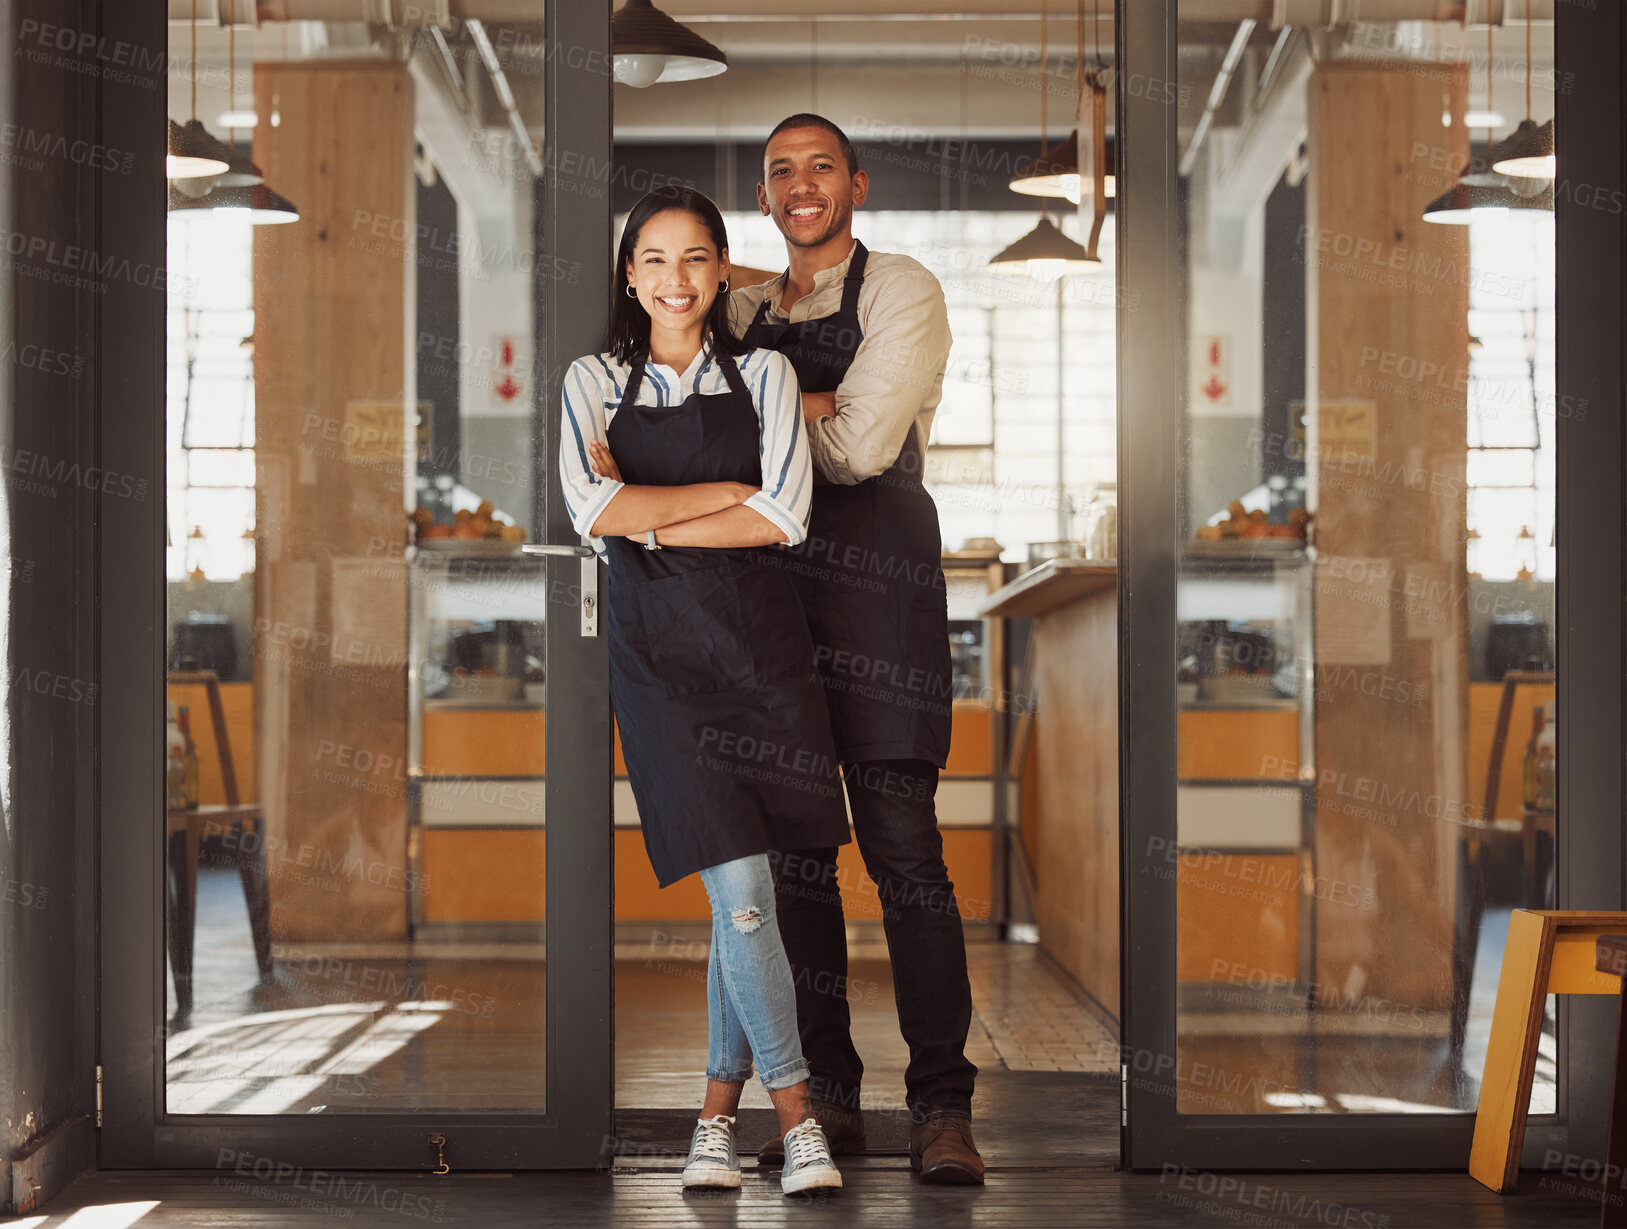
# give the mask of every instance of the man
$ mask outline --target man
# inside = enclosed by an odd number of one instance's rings
[[[926,1182],[981,1183],[985,1172],[969,1124],[976,1067],[963,1054],[972,1012],[962,929],[937,827],[933,797],[949,746],[952,686],[940,534],[935,505],[921,484],[924,454],[952,340],[943,293],[933,274],[908,256],[868,252],[852,235],[852,213],[867,196],[868,180],[843,132],[821,116],[798,113],[780,123],[769,136],[757,201],[785,237],[789,268],[770,282],[732,293],[731,323],[749,344],[780,349],[796,367],[817,477],[807,541],[786,559],[810,620],[860,851],[882,906],[902,1033],[910,1049],[905,1098],[911,1112],[911,1163]],[[863,1065],[849,1035],[846,939],[834,848],[782,852],[775,887],[779,922],[797,985],[798,1013],[814,1110],[835,1152],[861,1152],[865,1136],[859,1094]],[[772,1140],[759,1152],[759,1163],[777,1163],[780,1153]]]

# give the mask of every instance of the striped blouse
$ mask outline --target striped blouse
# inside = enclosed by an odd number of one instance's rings
[[[793,545],[805,540],[812,492],[811,456],[801,414],[800,393],[794,369],[787,357],[773,350],[754,349],[735,360],[759,416],[762,488],[745,502],[782,530]],[[568,371],[563,384],[563,418],[560,459],[563,494],[575,528],[603,555],[604,543],[588,531],[624,484],[595,474],[590,465],[587,445],[593,438],[608,443],[607,430],[622,398],[631,368],[608,353],[577,358]],[[643,407],[676,409],[692,395],[728,393],[728,385],[708,343],[682,374],[663,364],[647,362],[636,403]]]

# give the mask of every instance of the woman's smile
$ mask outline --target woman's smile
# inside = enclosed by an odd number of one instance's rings
[[[699,296],[694,294],[685,295],[664,295],[656,297],[656,302],[668,313],[676,315],[683,315],[692,311],[699,302]]]

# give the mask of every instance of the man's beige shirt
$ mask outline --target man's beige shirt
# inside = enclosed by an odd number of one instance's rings
[[[915,259],[903,255],[870,251],[857,306],[863,340],[835,396],[836,416],[819,419],[810,426],[810,445],[815,464],[830,482],[852,485],[884,472],[896,459],[912,427],[924,451],[942,394],[943,379],[952,339],[942,287],[934,275]],[[786,278],[784,273],[765,283],[732,291],[730,298],[731,325],[737,335],[745,332],[766,297],[770,321],[793,324],[833,315],[840,310],[844,279],[854,254],[852,249],[842,263],[815,274],[813,291],[792,304],[788,317],[778,310]]]

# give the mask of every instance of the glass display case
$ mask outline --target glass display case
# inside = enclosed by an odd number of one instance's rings
[[[409,553],[409,663],[408,748],[410,924],[415,938],[513,937],[542,927],[546,669],[544,649],[545,562],[495,543],[487,553],[473,553],[461,542],[453,552],[414,547]]]
[[[1177,597],[1177,843],[1170,856],[1178,886],[1178,986],[1182,1037],[1235,1038],[1278,1029],[1314,1010],[1315,898],[1307,886],[1317,884],[1314,798],[1315,694],[1311,638],[1313,598],[1311,554],[1302,543],[1285,541],[1195,541],[1183,550]]]

